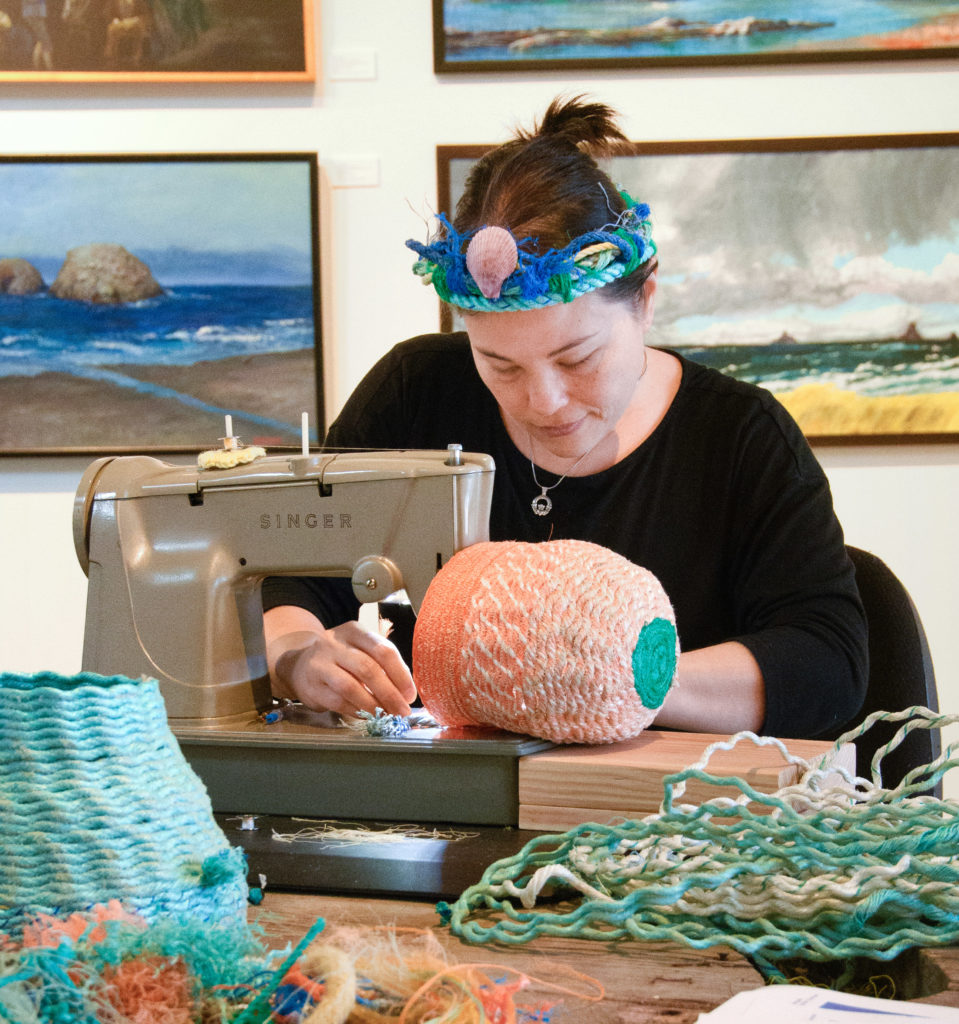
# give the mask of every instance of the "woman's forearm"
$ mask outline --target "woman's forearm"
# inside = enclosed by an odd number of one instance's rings
[[[294,606],[284,606],[269,610],[264,616],[264,627],[268,667],[275,697],[292,697],[296,695],[291,672],[296,655],[309,646],[324,630],[322,623],[307,610]]]
[[[740,643],[731,641],[680,654],[677,684],[671,689],[655,720],[657,726],[678,730],[727,734],[745,730],[758,731],[765,720],[765,692],[761,670],[752,653]]]

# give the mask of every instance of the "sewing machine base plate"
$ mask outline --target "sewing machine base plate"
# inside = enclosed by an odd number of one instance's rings
[[[550,742],[491,729],[415,728],[398,737],[368,736],[349,728],[317,725],[325,719],[303,711],[268,725],[253,716],[245,726],[201,727],[170,722],[186,759],[208,789],[214,811],[239,815],[281,815],[402,822],[437,821],[471,825],[516,826],[519,813],[518,786],[519,758],[551,747]]]
[[[479,826],[422,825],[401,830],[389,822],[325,821],[318,831],[317,822],[272,815],[255,816],[252,830],[248,818],[218,813],[215,817],[232,845],[242,846],[248,856],[248,884],[259,887],[261,875],[267,890],[452,900],[480,879],[484,870],[496,860],[512,856],[539,834],[511,828]]]

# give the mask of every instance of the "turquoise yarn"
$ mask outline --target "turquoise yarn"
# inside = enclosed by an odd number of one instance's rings
[[[676,629],[673,623],[665,618],[657,617],[648,622],[641,630],[631,657],[635,689],[645,707],[655,709],[660,707],[673,683],[677,661]]]
[[[242,848],[231,846],[214,819],[207,791],[185,760],[168,724],[157,681],[86,673],[68,677],[47,672],[34,675],[0,674],[0,836],[3,870],[0,874],[0,930],[16,935],[27,917],[41,912],[61,917],[115,899],[150,922],[166,917],[224,923],[244,920],[247,902],[246,865]]]
[[[96,939],[63,937],[57,947],[0,948],[0,1020],[23,1024],[100,1024],[121,1019],[110,1001],[110,972],[121,964],[132,960],[182,962],[188,974],[202,1019],[261,1024],[273,1019],[268,995],[280,985],[288,968],[325,925],[320,917],[294,950],[267,950],[246,923],[225,926],[164,920],[145,927],[121,921],[107,921],[99,928]],[[145,1020],[149,1009],[140,1008],[136,1020]]]
[[[274,1018],[270,1004],[270,999],[281,984],[284,976],[314,939],[325,927],[325,920],[319,917],[314,924],[297,944],[275,972],[270,982],[235,1020],[232,1024],[264,1024]]]
[[[881,759],[915,728],[938,728],[959,722],[959,718],[915,707],[897,713],[877,712],[838,740],[829,755],[810,763],[790,754],[784,742],[744,732],[709,747],[700,762],[664,779],[664,800],[658,813],[618,824],[585,823],[563,834],[538,836],[513,857],[496,862],[455,903],[439,908],[454,934],[470,942],[520,944],[542,935],[611,940],[675,941],[700,949],[723,944],[751,957],[769,978],[782,977],[775,962],[796,957],[826,961],[860,956],[887,961],[910,947],[959,943],[959,804],[922,794],[959,763],[954,744],[931,764],[912,770],[895,790],[881,787]],[[706,771],[711,754],[741,742],[775,746],[801,770],[800,782],[771,794],[761,794],[743,780]],[[878,721],[903,722],[895,736],[876,754],[870,779],[855,778],[834,762],[840,745],[859,737]],[[740,790],[737,797],[716,797],[697,805],[679,802],[689,779]],[[536,908],[545,887],[569,896],[568,902]]]

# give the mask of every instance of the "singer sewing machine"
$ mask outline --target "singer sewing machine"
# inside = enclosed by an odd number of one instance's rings
[[[360,602],[378,601],[403,588],[417,608],[434,574],[459,548],[487,538],[493,467],[489,456],[464,454],[454,447],[448,452],[363,452],[262,457],[224,470],[170,465],[146,456],[97,459],[79,482],[74,515],[74,534],[78,557],[89,579],[83,665],[89,671],[151,676],[159,680],[170,719],[178,725],[213,726],[245,719],[271,704],[263,637],[259,583],[268,575],[348,576]]]
[[[516,761],[521,754],[550,746],[542,741],[489,730],[470,734],[435,728],[416,729],[397,739],[370,736],[297,705],[281,709],[276,722],[267,669],[259,585],[265,577],[286,574],[349,578],[360,602],[377,602],[404,588],[415,611],[437,570],[463,546],[486,539],[494,470],[490,456],[450,450],[269,455],[229,469],[204,469],[137,456],[98,459],[87,470],[78,487],[73,515],[76,552],[89,580],[82,667],[88,672],[156,677],[166,703],[170,725],[190,763],[207,786],[215,812],[516,824]]]

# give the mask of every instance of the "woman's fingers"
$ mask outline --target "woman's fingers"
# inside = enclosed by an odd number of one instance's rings
[[[381,635],[371,633],[355,622],[349,622],[318,635],[311,646],[304,650],[297,660],[293,673],[293,681],[297,699],[313,708],[333,710],[341,714],[355,714],[360,710],[372,713],[378,708],[395,715],[409,715],[409,703],[417,694],[411,676],[396,647]]]

